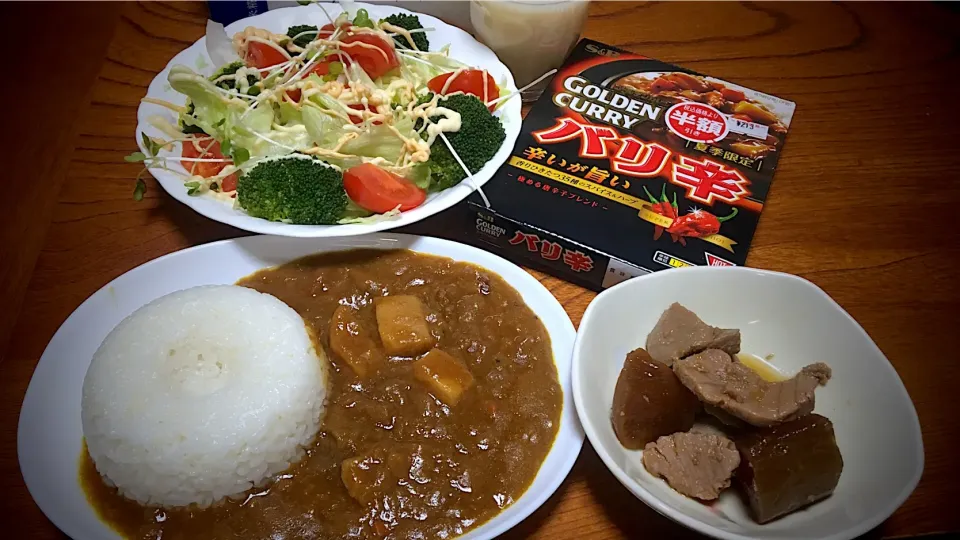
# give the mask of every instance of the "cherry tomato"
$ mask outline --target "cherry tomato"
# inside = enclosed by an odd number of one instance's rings
[[[385,213],[399,206],[400,211],[407,211],[420,205],[426,200],[426,192],[403,178],[371,164],[361,164],[345,171],[343,175],[344,188],[348,196],[359,206],[369,211],[377,213]]]
[[[309,71],[321,77],[330,73],[330,65],[334,62],[340,62],[345,67],[350,64],[349,60],[344,56],[337,54],[331,54],[319,60]]]
[[[361,104],[351,104],[347,106],[354,110],[360,111],[367,110],[365,111],[376,112],[371,107],[367,106],[366,107]],[[353,124],[361,124],[363,121],[363,117],[356,115],[349,115],[350,119]],[[372,122],[373,125],[380,125],[383,123],[381,121],[377,120]]]
[[[476,96],[480,99],[489,102],[499,98],[499,90],[491,75],[481,70],[470,69],[460,72],[447,86],[447,81],[455,72],[442,74],[428,81],[428,88],[432,91],[439,94],[450,94],[458,92],[462,92]],[[444,86],[448,87],[444,93]],[[491,112],[494,107],[490,106]]]
[[[219,142],[209,138],[205,138],[195,143],[191,141],[182,141],[182,157],[193,159],[201,158],[206,159],[229,159],[222,154]],[[182,162],[184,168],[188,171],[192,170],[193,174],[206,178],[217,176],[230,162]],[[232,191],[236,189],[237,181],[237,175],[233,174],[221,180],[221,191]],[[207,150],[201,154],[202,149]]]
[[[365,72],[373,79],[378,78],[393,69],[399,67],[399,61],[394,50],[392,43],[385,40],[378,35],[370,33],[360,33],[346,36],[342,40],[340,49],[356,61]]]
[[[311,31],[306,31],[303,35],[312,39],[310,40],[323,39],[329,39],[333,35],[335,28],[333,25],[328,23],[319,28],[315,36],[311,36],[311,33],[305,33]],[[350,23],[344,23],[339,26],[345,30],[350,27]]]
[[[221,191],[225,192],[229,192],[237,190],[238,178],[236,173],[235,173],[228,176],[222,180],[221,185]]]
[[[247,51],[245,59],[245,63],[249,66],[255,67],[259,69],[263,69],[277,65],[285,62],[289,59],[275,48],[269,45],[256,41],[249,41],[247,44]]]
[[[330,64],[338,61],[345,65],[350,64],[346,57],[336,54],[332,54],[320,60],[310,69],[309,73],[314,73],[321,77],[327,75],[330,70]],[[298,89],[286,90],[286,93],[294,102],[299,102],[302,96],[302,92]],[[360,123],[355,121],[354,123]]]
[[[335,26],[329,23],[322,26],[319,30],[318,34],[318,38],[329,38],[333,34]]]
[[[330,37],[334,32],[335,28],[333,24],[328,23],[324,25],[320,28],[318,33],[318,37],[322,39],[326,39]],[[342,22],[339,27],[345,31],[351,27],[353,23],[347,22]]]

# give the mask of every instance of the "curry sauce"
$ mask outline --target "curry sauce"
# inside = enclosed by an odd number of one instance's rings
[[[268,485],[206,508],[147,508],[122,497],[102,481],[85,449],[81,459],[80,479],[88,498],[102,519],[123,536],[133,539],[256,538],[284,539],[305,538],[451,538],[484,523],[521,496],[534,479],[556,436],[562,407],[562,393],[546,329],[517,292],[495,274],[477,266],[413,252],[364,250],[312,256],[246,277],[237,283],[275,296],[294,308],[304,319],[329,357],[327,406],[320,433],[302,460]],[[427,322],[438,349],[464,363],[474,382],[453,405],[448,405],[414,376],[415,357],[388,356],[378,338],[374,299],[391,295],[414,295],[425,305]],[[342,304],[354,308],[356,325],[372,337],[371,344],[381,361],[361,377],[329,349],[332,314]]]

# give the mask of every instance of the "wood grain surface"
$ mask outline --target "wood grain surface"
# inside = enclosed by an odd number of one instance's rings
[[[926,450],[926,471],[914,495],[870,537],[910,536],[938,532],[960,533],[960,514],[952,507],[960,498],[956,464],[959,423],[955,397],[960,384],[960,360],[953,341],[960,318],[960,244],[956,230],[960,193],[960,153],[956,149],[960,22],[956,9],[934,4],[722,3],[594,3],[583,35],[796,101],[797,111],[747,265],[799,274],[823,288],[859,321],[895,365],[919,411]],[[172,199],[150,180],[146,198],[138,204],[130,198],[138,165],[124,163],[123,156],[135,150],[136,108],[150,81],[175,54],[203,35],[207,9],[204,3],[2,4],[0,14],[8,51],[17,50],[4,69],[22,82],[0,84],[6,124],[2,132],[5,153],[0,216],[0,517],[4,537],[39,539],[63,537],[32,502],[19,473],[16,451],[17,418],[25,389],[45,345],[61,323],[88,295],[119,275],[151,259],[182,248],[244,233],[198,216]],[[617,483],[587,443],[569,478],[543,507],[506,536],[510,538],[686,538],[695,536],[646,507]],[[593,294],[559,280],[535,273],[578,322]]]

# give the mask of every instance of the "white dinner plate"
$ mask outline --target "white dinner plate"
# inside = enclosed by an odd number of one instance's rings
[[[250,216],[230,203],[207,195],[189,196],[181,176],[152,166],[150,172],[171,196],[206,217],[244,230],[264,234],[300,237],[333,237],[357,235],[400,227],[418,221],[452,206],[486,183],[506,160],[513,148],[521,127],[521,100],[516,97],[503,102],[495,114],[501,119],[506,135],[501,148],[488,163],[470,179],[443,191],[429,194],[426,201],[419,207],[402,213],[398,217],[368,224],[316,225],[299,225],[276,222]],[[507,92],[517,90],[512,74],[493,52],[464,31],[431,16],[417,13],[423,26],[435,29],[429,33],[431,51],[450,44],[450,57],[472,66],[487,70],[497,82],[506,81]],[[277,9],[232,23],[225,28],[230,36],[249,26],[264,28],[276,33],[285,33],[290,26],[300,24],[324,25],[330,21],[318,5],[309,5]],[[171,67],[179,63],[209,77],[216,69],[207,53],[205,36],[174,57],[149,85],[147,96],[180,105],[186,103],[186,97],[170,87],[167,78]],[[142,152],[147,151],[139,134],[144,132],[151,136],[164,137],[163,132],[151,125],[147,118],[157,114],[176,124],[175,114],[164,107],[149,103],[141,103],[138,109],[137,142]],[[397,7],[355,3],[356,8],[365,8],[375,20],[396,13],[412,13]],[[330,16],[335,17],[344,10],[339,4],[322,4]],[[159,155],[179,155],[179,145],[175,145],[173,152],[163,150]],[[169,168],[186,172],[178,162],[170,162]]]
[[[337,239],[303,239],[255,236],[216,242],[179,251],[144,264],[120,276],[89,297],[65,321],[48,344],[33,375],[21,409],[17,445],[21,470],[30,494],[51,521],[74,540],[113,540],[120,537],[100,521],[87,501],[77,478],[82,445],[80,406],[83,378],[93,355],[107,334],[124,318],[152,300],[172,292],[199,285],[230,284],[258,270],[275,266],[309,254],[357,248],[407,249],[477,264],[499,275],[522,295],[524,301],[541,320],[550,336],[552,350],[564,396],[562,414],[557,437],[531,486],[518,500],[483,525],[464,535],[463,539],[493,539],[526,518],[554,492],[567,475],[579,453],[584,437],[573,403],[571,388],[571,357],[576,331],[562,306],[545,287],[523,269],[487,251],[440,239],[394,234],[379,234]]]

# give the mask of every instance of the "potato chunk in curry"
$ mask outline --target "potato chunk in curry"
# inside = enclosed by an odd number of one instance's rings
[[[350,496],[358,502],[365,505],[374,500],[381,492],[390,490],[395,486],[398,478],[389,467],[382,455],[367,455],[348,458],[341,463],[341,478]]]
[[[440,349],[433,349],[413,364],[414,377],[428,387],[431,392],[448,406],[453,406],[457,404],[465,391],[473,385],[474,379],[466,365],[461,361]]]
[[[374,300],[378,328],[381,340],[387,354],[395,356],[416,356],[429,350],[435,345],[435,339],[431,332],[426,320],[426,308],[418,297],[410,295],[393,296],[379,297]]]
[[[363,505],[369,504],[386,493],[390,493],[402,482],[412,481],[426,483],[433,478],[427,474],[439,466],[429,452],[424,452],[423,445],[412,443],[387,443],[373,446],[362,454],[343,460],[341,464],[341,480],[352,498]],[[421,471],[424,467],[429,471]]]
[[[348,305],[339,305],[331,316],[329,342],[331,348],[337,357],[348,364],[357,375],[362,378],[374,373],[385,361],[384,355],[369,332],[361,323],[358,310]]]

